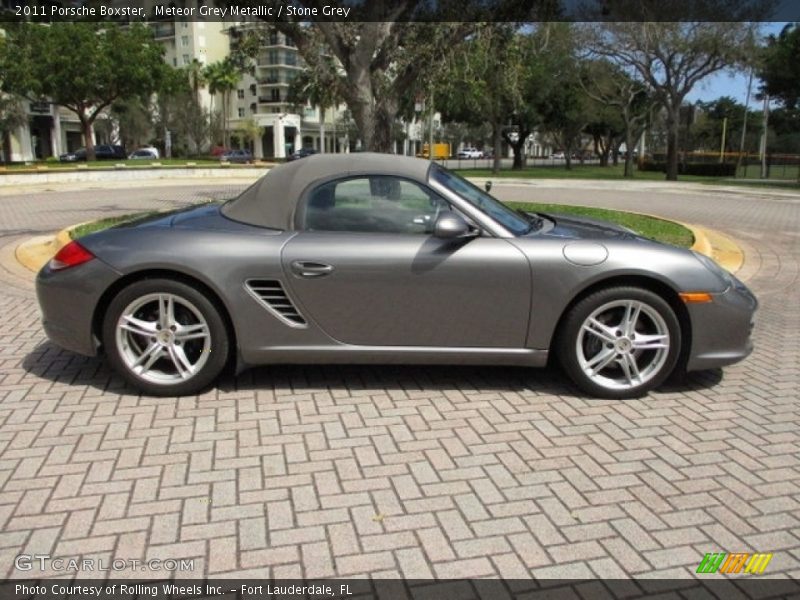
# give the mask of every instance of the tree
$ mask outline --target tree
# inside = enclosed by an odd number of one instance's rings
[[[251,149],[255,155],[255,146],[260,140],[264,132],[264,128],[258,124],[254,118],[250,117],[240,122],[240,123],[236,130],[237,134],[244,140],[251,144]]]
[[[183,68],[186,73],[195,98],[195,102],[200,103],[200,89],[206,86],[207,84],[206,78],[204,72],[205,67],[204,67],[203,63],[196,58],[193,58],[191,62]]]
[[[220,61],[210,64],[204,69],[203,74],[207,82],[212,97],[221,94],[222,98],[222,105],[221,109],[222,117],[222,122],[223,146],[228,147],[230,142],[229,137],[229,115],[231,94],[236,88],[241,78],[241,71],[232,59],[227,58]]]
[[[778,100],[788,109],[796,109],[800,103],[800,24],[795,23],[785,26],[778,36],[770,35],[767,40],[767,46],[761,51],[762,66],[758,73],[763,83],[761,91]]]
[[[308,102],[319,110],[320,153],[325,153],[325,116],[327,107],[334,109],[341,101],[337,81],[339,77],[337,70],[330,57],[321,57],[315,68],[307,69],[297,75],[290,85],[288,96],[289,101],[299,105]]]
[[[711,74],[745,61],[752,53],[755,25],[747,22],[675,22],[648,21],[644,22],[608,22],[597,26],[592,48],[597,55],[608,58],[639,78],[651,91],[665,112],[667,131],[667,180],[676,180],[678,173],[678,140],[680,107],[696,84]]]
[[[587,95],[606,109],[603,121],[606,128],[608,141],[615,153],[620,146],[619,141],[624,140],[626,147],[626,155],[624,171],[624,177],[633,177],[633,152],[643,133],[653,104],[653,99],[642,82],[632,77],[621,67],[607,60],[589,61],[585,66],[581,84]]]
[[[19,98],[6,94],[0,93],[0,152],[2,152],[3,160],[4,164],[8,162],[10,151],[10,135],[16,130],[27,122],[27,115]]]
[[[422,5],[414,0],[397,0],[391,3],[379,2],[359,3],[357,16],[345,22],[316,20],[311,15],[302,23],[283,19],[279,20],[269,19],[269,25],[291,38],[309,68],[319,71],[329,69],[327,75],[334,88],[347,105],[357,126],[365,150],[388,152],[392,145],[392,126],[398,115],[401,97],[410,91],[428,88],[444,57],[473,27],[473,23],[435,22],[409,22],[412,16]],[[301,8],[315,8],[321,17],[324,3],[318,0],[296,0],[295,5]],[[338,61],[334,72],[324,64],[330,56]],[[261,4],[278,6],[276,0],[266,0]]]
[[[442,115],[445,120],[465,122],[474,127],[487,122],[491,128],[494,152],[493,173],[499,173],[503,132],[512,111],[514,90],[510,79],[498,65],[504,63],[506,54],[514,35],[514,26],[504,23],[491,23],[479,27],[474,35],[464,47],[463,51],[454,56],[446,77],[442,78],[437,90],[437,96],[442,99]]]
[[[115,101],[134,95],[148,94],[157,88],[165,67],[162,47],[153,40],[152,32],[146,26],[134,24],[124,28],[108,23],[70,22],[54,22],[47,25],[32,23],[21,23],[7,27],[5,41],[0,47],[0,70],[3,74],[0,86],[5,91],[34,100],[46,99],[75,113],[81,124],[84,135],[88,160],[94,160],[94,148],[92,142],[92,126],[100,114]]]
[[[572,167],[572,153],[579,148],[581,137],[584,130],[591,118],[589,101],[580,83],[580,75],[576,64],[566,61],[558,82],[538,104],[537,109],[542,116],[544,130],[549,133],[556,146],[563,149],[565,154],[565,168],[570,171]]]

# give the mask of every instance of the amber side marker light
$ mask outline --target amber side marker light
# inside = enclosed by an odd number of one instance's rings
[[[711,294],[707,292],[684,292],[679,294],[679,296],[684,303],[709,303],[713,301],[713,298]]]

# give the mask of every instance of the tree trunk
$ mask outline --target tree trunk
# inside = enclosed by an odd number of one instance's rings
[[[666,171],[666,180],[671,181],[677,181],[678,177],[678,154],[679,122],[679,116],[678,109],[672,107],[668,107],[667,126],[667,148]]]
[[[358,132],[363,144],[362,150],[366,151],[387,153],[391,152],[391,128],[397,116],[398,108],[398,100],[389,94],[377,97],[373,96],[373,87],[368,68],[366,67],[355,72],[348,72],[348,78],[352,85],[346,101],[351,110]]]
[[[494,154],[492,170],[493,174],[497,174],[500,172],[501,164],[502,136],[502,126],[498,121],[493,124],[493,134]]]
[[[320,109],[320,122],[319,126],[320,140],[320,153],[324,155],[325,151],[325,108],[321,106]]]
[[[611,151],[611,144],[607,142],[600,145],[600,151],[599,155],[601,167],[609,167],[609,158]]]
[[[565,167],[568,171],[572,170],[572,146],[565,146]]]
[[[92,141],[92,122],[83,115],[79,115],[79,120],[80,120],[84,136],[87,160],[87,162],[96,160],[96,156],[93,142]]]
[[[614,145],[613,150],[611,154],[611,158],[613,166],[618,166],[619,162],[620,147],[623,139],[619,139]]]
[[[625,139],[626,147],[626,154],[624,168],[624,177],[629,178],[634,178],[633,167],[633,153],[634,137],[630,127],[626,127],[626,135]]]
[[[512,168],[514,170],[521,170],[525,168],[526,164],[526,158],[524,150],[526,138],[530,135],[530,131],[526,130],[520,128],[518,134],[516,141],[512,141],[505,133],[503,137],[512,148],[514,154]]]

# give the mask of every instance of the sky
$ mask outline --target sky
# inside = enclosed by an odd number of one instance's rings
[[[714,100],[722,96],[731,96],[741,104],[745,103],[747,92],[748,75],[746,71],[739,70],[735,72],[721,72],[711,76],[697,84],[687,98],[690,102]],[[763,22],[762,31],[763,35],[778,34],[787,23],[781,22]],[[751,108],[758,104],[754,97],[757,92],[758,79],[754,76],[750,104]]]

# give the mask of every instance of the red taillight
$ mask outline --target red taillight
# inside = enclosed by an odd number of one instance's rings
[[[82,264],[95,258],[93,255],[76,241],[72,241],[59,250],[49,263],[50,270],[56,271],[70,268]]]

